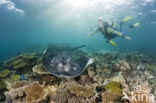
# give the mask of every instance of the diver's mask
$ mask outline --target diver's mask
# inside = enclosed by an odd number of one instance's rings
[[[98,21],[98,25],[100,28],[104,27],[104,23],[103,20],[99,19]]]

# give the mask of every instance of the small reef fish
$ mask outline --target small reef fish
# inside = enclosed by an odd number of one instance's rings
[[[28,77],[24,75],[26,74],[21,74],[20,79],[21,80],[27,80],[28,78]]]
[[[137,66],[137,70],[140,70],[142,66],[142,64],[141,64]]]

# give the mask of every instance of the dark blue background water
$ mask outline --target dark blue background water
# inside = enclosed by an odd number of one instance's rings
[[[44,48],[47,44],[51,43],[58,44],[63,44],[65,43],[72,46],[82,45],[83,44],[87,45],[87,48],[93,50],[99,50],[110,51],[115,50],[138,51],[144,51],[155,52],[156,50],[156,4],[155,0],[0,0],[0,60],[5,59],[11,56],[24,51],[32,51]],[[91,31],[92,26],[96,24],[98,18],[103,18],[101,19],[112,21],[118,24],[125,16],[129,16],[133,17],[133,20],[125,24],[124,27],[128,26],[136,22],[140,22],[141,24],[140,26],[130,31],[127,35],[131,36],[132,41],[128,41],[121,38],[117,38],[114,40],[118,46],[112,46],[106,43],[104,37],[99,33],[91,38],[87,38]]]

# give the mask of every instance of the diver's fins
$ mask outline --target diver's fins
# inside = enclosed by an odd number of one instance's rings
[[[122,25],[126,22],[130,21],[132,18],[131,16],[126,16],[125,19],[124,17],[120,23],[120,26],[119,31],[123,30],[122,29]]]
[[[98,29],[96,30],[89,35],[88,38],[98,33],[100,31]]]
[[[117,44],[111,40],[107,41],[112,45],[115,46]]]
[[[124,23],[129,21],[133,18],[130,16],[125,16],[127,17],[123,18],[121,22]]]
[[[138,27],[140,24],[141,23],[138,22],[134,23],[134,24],[129,27],[131,28]]]
[[[113,23],[112,28],[115,29],[116,27],[115,23],[114,25]]]
[[[139,26],[140,24],[141,23],[137,22],[132,25],[130,25],[126,33],[126,34],[132,29]]]

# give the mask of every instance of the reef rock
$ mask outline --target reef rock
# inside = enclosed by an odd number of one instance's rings
[[[47,93],[47,96],[50,96],[48,97],[56,95],[57,90],[57,86],[49,85],[45,88],[45,92]]]
[[[28,82],[24,80],[25,81],[17,81],[13,83],[11,87],[17,89],[15,88],[19,88],[25,86],[27,83],[28,85]]]
[[[11,89],[8,94],[11,96],[12,100],[15,100],[16,98],[24,96],[24,94],[23,87],[19,87],[21,88]]]
[[[116,65],[115,63],[115,69],[118,71],[122,71],[123,72],[131,70],[130,65],[128,64],[129,63],[124,60],[120,60]]]

